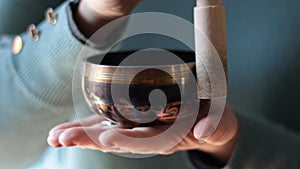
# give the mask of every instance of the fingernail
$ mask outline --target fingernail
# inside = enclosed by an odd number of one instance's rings
[[[112,143],[104,142],[101,142],[104,147],[108,147],[113,148],[116,146]]]
[[[212,125],[208,123],[206,123],[208,122],[204,120],[200,122],[195,129],[195,133],[194,134],[195,138],[199,140],[199,143],[203,143],[212,135],[215,130],[215,127]]]
[[[57,138],[60,133],[59,131],[54,131],[50,133],[49,132],[48,138],[49,140],[53,140]]]
[[[212,135],[215,130],[215,129],[213,126],[209,126],[203,130],[203,133],[202,131],[199,137],[199,143],[203,143],[206,142],[207,139]]]
[[[47,138],[47,142],[50,144],[52,144],[56,142],[55,136],[54,138],[52,135],[49,135]]]

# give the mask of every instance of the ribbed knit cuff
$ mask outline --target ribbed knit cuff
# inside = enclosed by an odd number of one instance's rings
[[[197,169],[219,169],[223,168],[225,164],[222,163],[212,156],[206,153],[200,151],[194,150],[189,150],[191,151],[186,151],[182,152],[184,153],[186,163],[192,168]]]
[[[76,23],[74,13],[75,15],[75,10],[77,10],[79,4],[79,0],[74,0],[76,1],[70,2],[70,4],[67,8],[68,18],[71,31],[74,37],[78,39],[81,43],[86,44],[90,46],[94,46],[94,44],[88,44],[91,42],[88,42],[88,38],[81,33]]]

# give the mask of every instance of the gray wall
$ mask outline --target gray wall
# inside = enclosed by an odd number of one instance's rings
[[[246,0],[223,0],[227,11],[227,32],[228,52],[229,74],[229,100],[236,111],[262,114],[275,121],[288,121],[289,127],[295,127],[299,120],[294,118],[294,113],[300,113],[298,106],[300,101],[300,77],[300,0],[258,0],[254,1]],[[193,0],[145,0],[137,7],[136,12],[154,11],[165,12],[193,21],[192,11],[195,1]],[[131,49],[153,47],[187,49],[176,41],[165,38],[152,38],[148,35],[146,36],[125,41],[125,49]]]
[[[53,7],[53,8],[62,2],[64,1],[62,0],[29,0],[31,1],[23,0],[0,0],[0,35],[5,33],[6,34],[12,34],[24,32],[27,28],[28,25],[32,23],[37,24],[43,19],[44,19],[44,14],[45,10],[49,7]]]

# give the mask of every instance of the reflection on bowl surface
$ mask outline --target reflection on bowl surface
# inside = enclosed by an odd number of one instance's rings
[[[164,59],[169,57],[159,56],[166,54],[159,51],[152,51],[144,51],[146,55],[153,56],[158,56],[162,60],[159,65],[147,63],[144,64],[136,63],[119,64],[128,56],[135,52],[134,51],[126,52],[111,53],[104,55],[98,55],[90,57],[84,60],[83,77],[82,84],[85,97],[91,108],[97,113],[105,116],[108,120],[119,123],[125,126],[147,126],[157,124],[164,124],[173,123],[176,119],[183,120],[191,116],[194,112],[189,111],[189,107],[198,102],[197,95],[197,85],[192,83],[195,77],[195,55],[193,52],[175,51],[170,51],[184,62],[178,63]],[[161,91],[165,94],[165,104],[151,104],[149,100],[149,94],[157,89]],[[160,98],[155,98],[154,103],[156,101],[160,102]]]

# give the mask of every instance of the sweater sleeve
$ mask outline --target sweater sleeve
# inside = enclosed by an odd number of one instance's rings
[[[300,154],[300,134],[293,131],[277,124],[272,123],[260,117],[247,114],[238,114],[240,122],[240,132],[237,144],[232,156],[227,164],[223,169],[245,169],[243,168],[252,169],[281,169],[286,168],[291,169],[295,169],[299,168],[300,164],[299,160]],[[206,154],[200,152],[194,151],[190,151],[186,153],[189,158],[190,162],[195,168],[200,169],[212,169],[223,168],[222,165],[218,164],[217,160],[210,156]]]
[[[57,17],[57,24],[52,24],[46,21],[38,25],[39,33],[39,40],[35,41],[26,33],[21,34],[23,45],[22,51],[15,56],[11,51],[12,37],[1,37],[0,44],[0,121],[0,168],[25,168],[36,160],[41,154],[47,146],[46,140],[49,129],[57,124],[67,120],[69,116],[73,111],[72,100],[72,74],[77,57],[83,45],[72,33],[69,24],[67,10],[70,2],[66,2],[56,9]]]
[[[253,116],[246,114],[239,114],[240,124],[240,134],[237,146],[229,162],[225,168],[228,169],[240,169],[245,168],[270,169],[268,168],[276,169],[280,169],[284,168],[293,169],[299,168],[300,164],[299,158],[300,156],[300,134],[285,127],[278,124],[273,123],[258,116]]]

